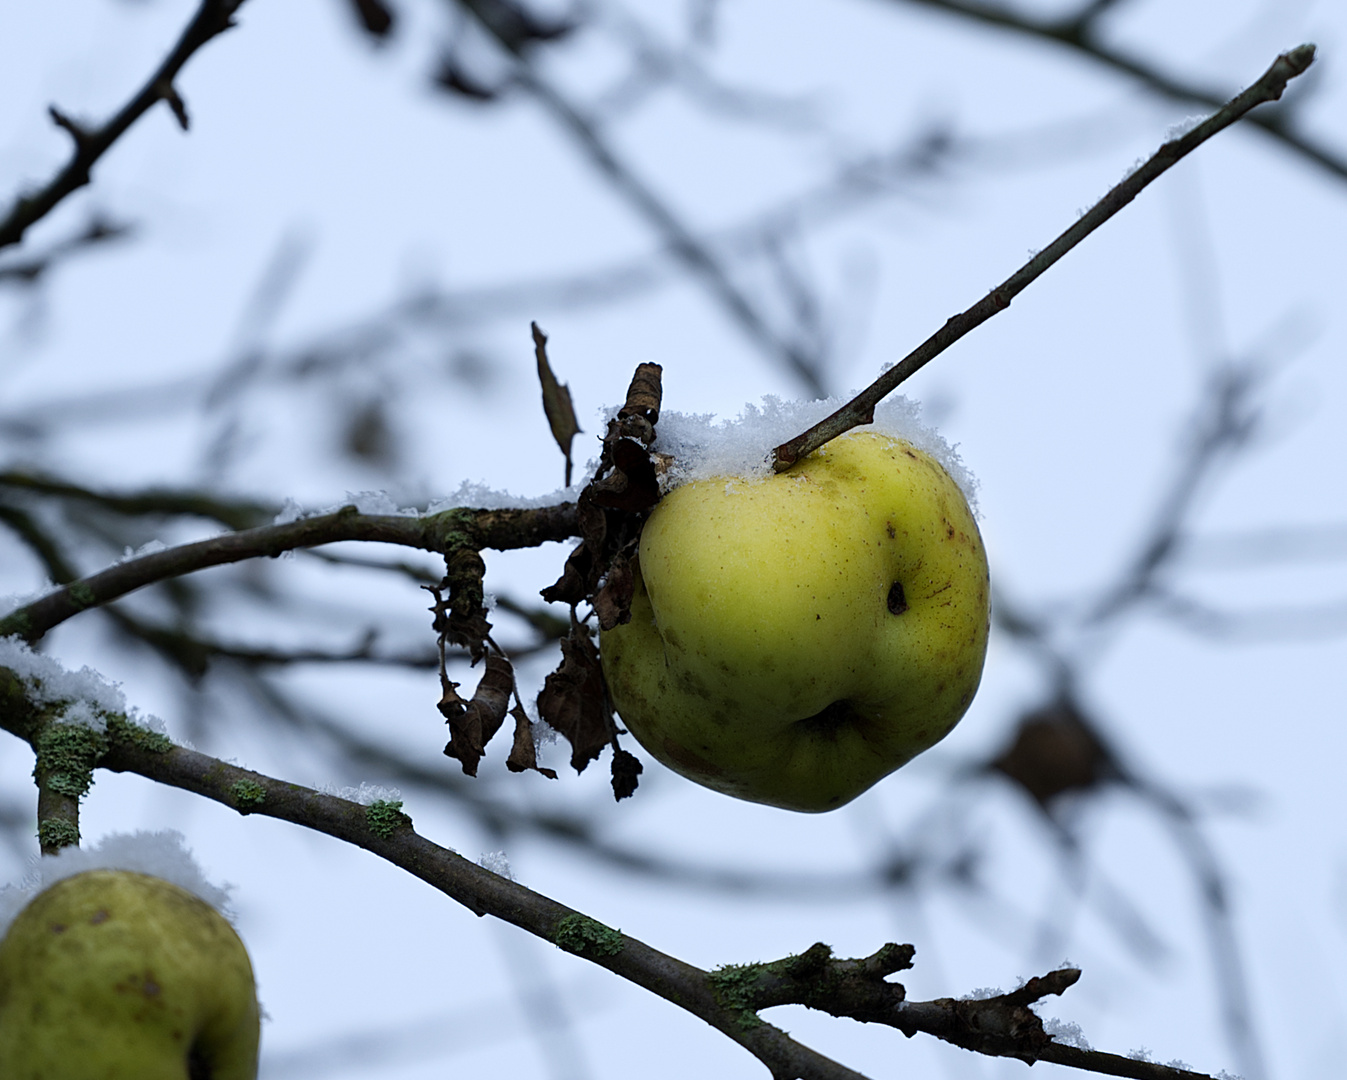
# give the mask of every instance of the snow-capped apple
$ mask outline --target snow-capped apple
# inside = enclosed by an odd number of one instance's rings
[[[0,1077],[15,1080],[255,1080],[258,1065],[259,1013],[252,968],[244,946],[228,921],[211,906],[183,888],[156,877],[123,870],[91,870],[63,879],[36,896],[16,917],[0,946]]]
[[[762,478],[716,477],[682,484],[662,498],[643,528],[630,622],[602,634],[601,661],[613,703],[625,726],[655,758],[691,780],[732,796],[798,811],[823,812],[845,804],[948,734],[967,709],[980,682],[990,625],[987,555],[963,491],[934,458],[900,438],[874,431],[852,431],[828,443],[787,472]]]

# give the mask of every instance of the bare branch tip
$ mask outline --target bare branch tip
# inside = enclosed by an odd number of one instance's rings
[[[53,122],[68,133],[76,144],[77,148],[82,149],[89,139],[88,133],[84,128],[54,105],[50,105],[47,110]]]
[[[1294,73],[1292,77],[1298,76],[1308,69],[1316,58],[1317,46],[1313,43],[1305,43],[1285,53],[1283,57],[1292,68]]]
[[[171,82],[164,82],[155,87],[161,99],[166,102],[176,118],[181,130],[188,131],[190,127],[190,119],[184,101]]]

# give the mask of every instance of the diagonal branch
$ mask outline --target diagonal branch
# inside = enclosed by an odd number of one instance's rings
[[[1262,77],[1205,121],[1183,135],[1164,143],[1155,154],[1118,184],[1049,245],[972,307],[948,320],[940,329],[843,407],[807,431],[775,449],[773,467],[780,473],[809,453],[852,428],[873,422],[874,407],[916,371],[978,326],[1009,306],[1015,297],[1091,233],[1129,204],[1143,189],[1188,154],[1259,105],[1280,98],[1290,80],[1303,73],[1314,60],[1315,48],[1307,43],[1279,56]]]
[[[186,108],[173,83],[181,68],[200,47],[233,25],[233,15],[245,0],[202,0],[196,13],[168,56],[136,95],[102,126],[90,131],[52,106],[50,111],[53,121],[69,133],[74,143],[74,151],[66,166],[42,188],[30,194],[19,196],[0,223],[0,248],[19,243],[28,227],[43,217],[68,195],[89,183],[91,168],[121,135],[159,101],[167,102],[184,131],[190,126]]]
[[[368,805],[282,781],[177,745],[122,718],[110,718],[96,758],[85,767],[128,772],[208,798],[240,812],[285,820],[360,847],[419,878],[478,915],[493,915],[635,984],[697,1016],[754,1055],[779,1080],[866,1080],[861,1074],[805,1046],[756,1015],[759,1008],[796,1003],[865,1022],[885,1023],[910,1036],[925,1032],[979,1053],[1056,1062],[1091,1071],[1146,1080],[1202,1080],[1202,1074],[1055,1044],[1029,1006],[1047,994],[1061,994],[1081,973],[1069,968],[1032,980],[1019,990],[985,999],[906,1002],[904,988],[886,978],[911,966],[913,946],[889,943],[864,959],[838,960],[821,942],[800,955],[769,963],[704,971],[480,866],[416,833],[400,802],[377,801]],[[66,728],[29,700],[27,683],[13,671],[0,666],[0,727],[38,748],[47,729]]]
[[[1131,77],[1154,92],[1173,100],[1218,108],[1226,98],[1225,94],[1167,74],[1159,68],[1100,41],[1094,30],[1098,17],[1107,3],[1096,0],[1075,17],[1064,19],[1036,18],[1020,11],[974,0],[904,0],[920,5],[1065,46],[1107,67]],[[1347,157],[1293,130],[1284,115],[1276,114],[1251,118],[1250,123],[1262,129],[1293,152],[1326,170],[1340,180],[1347,179]]]

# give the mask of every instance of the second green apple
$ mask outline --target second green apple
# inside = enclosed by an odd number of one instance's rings
[[[626,726],[654,757],[691,780],[733,796],[798,811],[826,811],[844,804],[948,734],[967,709],[980,681],[990,624],[987,555],[964,493],[935,459],[901,439],[872,431],[854,431],[832,441],[787,472],[762,479],[719,477],[685,484],[666,495],[644,526],[631,622],[602,634],[601,656],[613,703]]]
[[[35,897],[19,914],[0,944],[0,1076],[7,1080],[253,1080],[257,1075],[260,1019],[252,968],[244,945],[226,919],[206,902],[169,881],[132,871],[98,869],[63,879]]]

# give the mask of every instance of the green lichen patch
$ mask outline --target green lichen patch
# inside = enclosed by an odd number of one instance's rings
[[[170,737],[133,722],[122,716],[112,715],[107,718],[107,735],[113,742],[128,743],[141,749],[156,753],[166,753],[175,747]]]
[[[26,638],[32,630],[32,622],[30,614],[26,610],[20,609],[0,619],[0,636],[16,635],[20,637]]]
[[[91,587],[83,582],[76,582],[69,586],[69,595],[73,603],[83,610],[95,605],[97,601],[96,595]]]
[[[457,548],[468,548],[477,549],[481,547],[476,519],[477,515],[473,509],[459,507],[440,512],[425,519],[425,524],[429,535],[440,551],[447,553]]]
[[[366,822],[371,832],[383,839],[389,838],[398,827],[411,827],[412,819],[402,811],[403,802],[399,801],[377,800],[366,807]]]
[[[727,1008],[739,1012],[739,1023],[746,1027],[756,1026],[764,1022],[755,1013],[756,989],[762,965],[756,964],[741,965],[724,965],[711,972],[707,978],[719,1001]]]
[[[93,770],[108,747],[106,735],[82,724],[58,723],[48,723],[39,736],[37,742],[37,758],[33,775],[38,783],[57,793],[76,799],[82,798],[93,784]]]
[[[78,846],[80,839],[79,829],[73,822],[58,818],[48,818],[39,823],[37,835],[41,846],[44,850],[74,846]]]
[[[247,813],[263,804],[267,794],[266,789],[260,784],[251,780],[244,779],[236,782],[229,788],[229,792],[234,801],[236,808],[242,813]]]
[[[624,949],[625,942],[622,933],[582,914],[572,914],[563,918],[558,924],[554,940],[557,946],[566,951],[591,958],[615,955]]]

